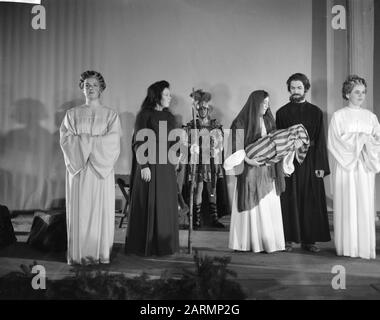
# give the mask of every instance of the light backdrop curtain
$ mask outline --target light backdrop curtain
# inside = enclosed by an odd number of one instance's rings
[[[348,0],[348,11],[349,15],[348,24],[349,63],[349,74],[356,74],[366,79],[368,88],[365,105],[369,110],[373,111],[373,81],[374,59],[374,0]]]
[[[1,49],[0,72],[1,76],[0,93],[0,203],[7,205],[12,210],[25,210],[44,209],[62,205],[65,194],[65,168],[62,153],[59,146],[59,134],[58,129],[66,110],[83,102],[78,83],[80,73],[86,69],[100,67],[104,62],[104,41],[104,29],[102,25],[102,12],[105,8],[107,1],[98,1],[94,7],[94,1],[84,0],[79,1],[68,0],[64,1],[43,1],[46,10],[47,26],[46,30],[34,30],[31,25],[33,16],[31,12],[33,5],[0,3],[0,37]]]
[[[55,200],[64,198],[64,163],[58,140],[58,128],[66,109],[84,102],[78,84],[80,73],[88,69],[97,70],[105,77],[107,87],[103,95],[104,104],[119,112],[123,133],[120,156],[115,169],[117,174],[128,174],[131,166],[130,148],[135,116],[151,82],[164,79],[170,82],[173,95],[172,110],[177,119],[185,123],[191,120],[191,103],[189,95],[193,87],[212,92],[213,114],[227,129],[253,88],[261,88],[271,93],[273,111],[288,101],[285,81],[294,70],[302,70],[307,74],[311,74],[312,14],[312,0],[225,0],[211,1],[189,0],[43,0],[42,4],[46,10],[46,30],[34,30],[31,25],[33,4],[0,2],[0,203],[6,205],[12,210],[30,210],[50,208]]]

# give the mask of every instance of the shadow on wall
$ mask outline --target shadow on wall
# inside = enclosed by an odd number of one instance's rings
[[[136,117],[133,113],[127,111],[119,114],[122,132],[120,154],[118,160],[115,166],[115,173],[124,174],[129,174],[131,169],[132,163],[132,138]]]
[[[221,119],[228,119],[231,115],[230,107],[231,95],[229,87],[225,84],[221,83],[212,86],[210,90],[212,95],[212,101],[211,103],[213,107],[211,114],[211,117],[216,119],[221,122]],[[222,123],[224,129],[229,128],[231,123]],[[232,118],[231,120],[228,122],[232,122]]]
[[[48,119],[48,114],[46,108],[39,100],[28,98],[18,100],[12,104],[10,120],[14,128],[0,138],[0,203],[7,205],[12,210],[27,210],[64,208],[65,202],[65,174],[66,170],[64,160],[59,141],[59,128],[67,110],[83,103],[83,99],[73,99],[62,104],[55,112],[54,121],[56,130],[52,133],[40,125],[42,121]]]
[[[328,150],[327,152],[329,161],[330,169],[330,175],[324,178],[325,191],[326,195],[326,200],[327,208],[328,212],[333,210],[333,193],[332,186],[332,175],[333,169],[331,159],[331,155]],[[329,128],[328,113],[325,111],[323,111],[323,120],[326,145],[327,147],[328,135],[328,126]]]
[[[187,120],[184,120],[192,117],[192,109],[191,100],[190,98],[187,100],[182,97],[175,95],[173,95],[171,103],[171,111],[173,114],[175,118],[177,127],[180,127],[186,123],[183,122]]]
[[[49,131],[41,126],[40,122],[48,118],[48,114],[44,105],[38,100],[30,98],[26,98],[15,101],[12,105],[10,117],[9,121],[13,124],[13,129],[1,137],[1,146],[0,155],[1,159],[0,170],[0,203],[5,204],[11,209],[41,208],[46,197],[44,184],[44,180],[46,175],[46,170],[51,162],[51,154],[50,149],[52,136]]]
[[[326,95],[327,97],[326,86],[326,80],[322,79],[312,79],[312,88],[311,97],[310,95],[311,100],[310,102],[318,106],[324,113],[324,121],[326,120],[327,121],[327,116],[326,112],[327,108],[327,102]],[[327,126],[328,128],[328,122],[324,122],[326,128]]]

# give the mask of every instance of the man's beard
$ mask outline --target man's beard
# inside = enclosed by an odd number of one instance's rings
[[[303,102],[301,101],[305,100],[305,98],[306,94],[301,95],[297,94],[292,94],[294,95],[291,95],[289,99],[290,99],[291,102],[298,103]]]

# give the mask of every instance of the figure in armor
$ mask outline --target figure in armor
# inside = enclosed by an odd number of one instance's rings
[[[221,124],[215,119],[211,119],[210,112],[210,106],[211,94],[202,90],[193,91],[190,96],[193,100],[193,104],[197,111],[196,127],[193,120],[188,123],[184,127],[187,133],[189,143],[188,144],[190,150],[189,154],[192,155],[196,154],[196,164],[195,177],[196,183],[194,193],[194,198],[193,227],[196,229],[202,227],[202,221],[201,214],[203,198],[202,199],[203,190],[207,191],[209,213],[211,220],[211,227],[224,228],[224,225],[218,221],[217,198],[217,194],[216,190],[218,178],[223,178],[223,129]],[[191,181],[191,173],[190,175],[188,181]],[[190,173],[191,170],[186,171]]]

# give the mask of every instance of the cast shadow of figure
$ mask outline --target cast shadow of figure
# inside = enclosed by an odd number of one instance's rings
[[[331,162],[330,163],[330,171],[331,171],[330,175],[324,178],[325,186],[326,201],[327,209],[328,212],[333,210],[333,199],[332,182],[333,166]],[[328,113],[325,111],[323,111],[323,120],[326,143],[327,145],[328,129],[329,124],[328,119]]]
[[[51,161],[50,156],[51,134],[48,130],[41,126],[41,121],[48,119],[48,114],[45,107],[40,101],[29,98],[26,98],[15,101],[12,106],[10,121],[14,123],[14,128],[2,137],[0,176],[0,203],[4,203],[12,210],[19,210],[44,208],[46,205],[46,196],[44,183],[46,174],[46,169]]]
[[[72,108],[83,104],[85,100],[78,98],[63,103],[57,109],[54,116],[55,130],[52,136],[50,151],[52,160],[49,166],[49,170],[47,176],[47,184],[46,184],[49,204],[48,209],[65,209],[65,177],[66,169],[63,154],[60,145],[60,127],[67,111]]]
[[[176,124],[178,127],[182,127],[183,124],[184,126],[184,119],[183,115],[184,115],[188,114],[190,119],[191,115],[191,108],[192,110],[191,104],[190,97],[188,102],[182,97],[177,95],[173,95],[170,109],[173,114],[175,118]]]
[[[136,116],[132,112],[126,111],[119,114],[122,134],[120,150],[120,154],[115,166],[115,173],[126,174],[130,174],[131,169],[132,165],[132,138],[135,124]]]
[[[115,183],[118,184],[116,180],[122,175],[130,175],[132,168],[132,159],[133,155],[132,148],[132,138],[134,130],[136,116],[132,112],[126,111],[119,114],[121,133],[122,134],[120,142],[120,153],[117,161],[114,167],[115,174]],[[115,207],[116,211],[120,211],[122,212],[125,207],[127,200],[122,194],[126,191],[119,185],[117,193],[116,192]],[[125,218],[121,218],[123,222]],[[128,222],[128,216],[126,220]],[[127,179],[127,177],[122,177]],[[123,223],[120,221],[121,225]]]
[[[230,124],[228,120],[230,116],[230,106],[231,94],[229,88],[226,84],[220,83],[211,87],[210,92],[211,90],[212,98],[211,104],[213,107],[211,115],[218,120],[222,124],[224,129],[229,128]]]

